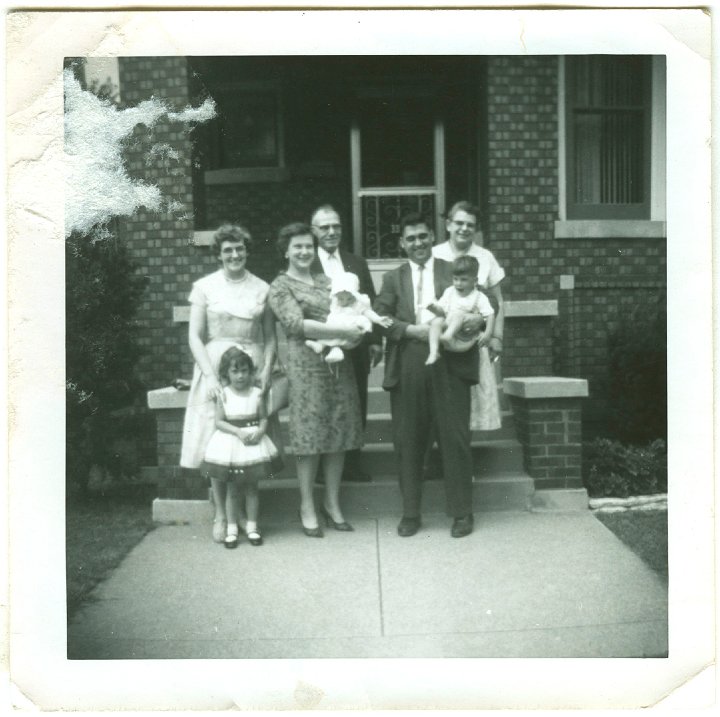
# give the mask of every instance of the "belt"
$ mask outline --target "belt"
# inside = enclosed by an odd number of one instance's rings
[[[250,418],[248,419],[226,419],[228,423],[236,427],[241,428],[259,426],[259,422],[260,422],[258,418]]]

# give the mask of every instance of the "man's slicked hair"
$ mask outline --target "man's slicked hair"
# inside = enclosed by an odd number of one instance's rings
[[[414,226],[420,224],[424,224],[432,232],[432,226],[427,217],[419,212],[412,212],[403,216],[400,223],[400,235],[402,236],[404,229],[410,226]]]

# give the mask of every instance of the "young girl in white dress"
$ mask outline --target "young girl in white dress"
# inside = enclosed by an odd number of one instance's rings
[[[271,461],[278,458],[278,451],[267,435],[267,417],[263,393],[253,383],[255,368],[250,356],[234,345],[226,350],[221,357],[218,374],[223,385],[222,400],[216,402],[215,429],[207,445],[201,471],[211,482],[215,509],[213,540],[223,542],[226,548],[235,548],[238,544],[238,498],[244,493],[247,520],[245,531],[249,542],[256,547],[264,543],[257,525],[259,504],[258,481],[269,474]]]

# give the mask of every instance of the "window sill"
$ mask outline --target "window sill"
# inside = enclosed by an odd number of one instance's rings
[[[505,314],[505,318],[548,317],[558,316],[558,300],[538,300],[506,301],[504,302]]]
[[[638,220],[559,220],[554,222],[555,238],[660,238],[666,238],[666,221]]]
[[[268,182],[282,182],[287,181],[290,177],[290,171],[285,167],[260,167],[256,168],[232,168],[206,171],[204,174],[204,180],[206,185],[219,185],[245,183]]]

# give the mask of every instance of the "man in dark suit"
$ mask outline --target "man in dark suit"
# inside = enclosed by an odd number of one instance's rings
[[[316,209],[311,218],[311,226],[318,243],[317,257],[311,267],[311,271],[326,274],[331,280],[336,273],[351,272],[359,278],[359,292],[367,295],[372,303],[377,298],[367,263],[364,259],[341,248],[342,228],[339,215],[331,205],[324,205]],[[376,366],[382,358],[382,338],[379,327],[375,326],[359,346],[347,353],[353,367],[358,388],[362,420],[364,428],[367,416],[368,375],[371,367]],[[368,481],[372,478],[362,470],[360,462],[360,450],[346,453],[343,479],[353,481]]]
[[[403,506],[403,516],[398,526],[398,534],[403,537],[413,536],[421,526],[421,501],[423,461],[433,428],[441,450],[448,514],[454,519],[451,531],[452,537],[463,537],[470,534],[473,528],[472,499],[472,459],[470,443],[470,385],[478,382],[478,347],[462,353],[444,352],[435,364],[425,365],[428,354],[428,326],[433,317],[426,307],[440,297],[445,289],[452,284],[451,263],[432,257],[433,233],[427,219],[418,214],[411,214],[402,219],[400,244],[409,261],[384,275],[381,290],[374,304],[377,313],[392,317],[395,323],[385,331],[387,339],[383,387],[390,392],[395,448]],[[482,317],[467,319],[467,329],[479,329],[483,322]]]

